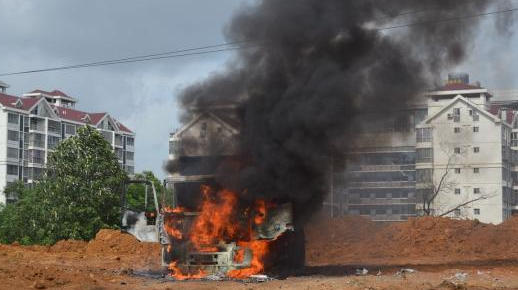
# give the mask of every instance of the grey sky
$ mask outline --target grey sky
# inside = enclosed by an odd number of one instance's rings
[[[222,31],[234,11],[249,0],[148,0],[144,1],[128,0],[23,0],[0,0],[0,73],[30,69],[50,67],[168,51],[185,48],[223,43],[224,39]],[[9,93],[19,95],[37,88],[45,90],[59,89],[79,99],[79,109],[96,112],[108,111],[137,133],[136,154],[136,171],[153,170],[159,177],[164,177],[162,166],[167,157],[168,143],[168,133],[178,126],[175,96],[181,88],[220,69],[231,56],[231,51],[206,55],[130,64],[4,77],[0,78],[11,85]],[[471,73],[472,80],[479,80],[490,89],[518,88],[518,54],[515,49],[518,44],[518,36],[510,34],[503,38],[495,38],[494,25],[486,22],[473,46],[474,50],[469,60],[457,69]]]

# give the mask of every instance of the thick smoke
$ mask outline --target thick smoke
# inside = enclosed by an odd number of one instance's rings
[[[242,192],[245,198],[259,197],[288,199],[308,212],[321,205],[328,188],[330,158],[344,156],[355,134],[352,121],[361,112],[374,112],[382,123],[390,114],[390,110],[402,107],[425,90],[433,87],[439,83],[441,73],[458,64],[466,57],[478,27],[479,18],[415,25],[394,29],[378,29],[409,23],[421,23],[485,12],[493,1],[475,0],[264,0],[255,5],[242,8],[234,17],[226,31],[227,41],[247,41],[249,48],[241,50],[235,61],[225,71],[186,89],[180,97],[184,107],[222,105],[239,102],[242,126],[240,147],[245,161],[240,167],[222,166],[217,181],[224,186]],[[396,18],[392,16],[410,11],[415,12]]]

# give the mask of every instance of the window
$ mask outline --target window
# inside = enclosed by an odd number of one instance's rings
[[[473,114],[473,110],[469,110],[469,116],[472,116]]]
[[[13,141],[19,141],[19,132],[15,131],[8,130],[8,140]]]
[[[432,169],[417,169],[416,172],[417,178],[417,182],[420,183],[425,183],[432,182]]]
[[[460,108],[454,108],[453,110],[453,114],[456,115],[460,115]]]
[[[457,217],[461,215],[461,210],[459,209],[455,209],[454,214],[456,217]]]
[[[455,191],[455,195],[456,193],[457,195],[461,193],[461,189],[459,188],[455,188],[454,193]]]
[[[454,129],[454,133],[460,133],[460,127],[455,127]]]
[[[134,174],[134,167],[132,166],[126,166],[126,172],[129,174]]]
[[[480,215],[480,209],[476,208],[474,210],[474,215]]]
[[[473,132],[479,132],[479,127],[473,127]]]
[[[8,164],[7,167],[7,174],[10,175],[18,175],[18,166],[14,165],[12,165]]]
[[[132,152],[126,152],[126,159],[129,160],[134,160],[134,153]]]
[[[376,209],[376,215],[384,215],[386,214],[386,210],[384,209]]]
[[[76,127],[75,125],[67,124],[65,126],[65,133],[69,135],[75,135],[76,133]]]
[[[134,138],[130,137],[126,137],[127,146],[134,146]]]
[[[473,173],[477,174],[481,171],[480,170],[479,168],[473,168]]]
[[[456,154],[460,154],[461,151],[460,148],[454,148],[454,153]]]
[[[433,154],[432,148],[419,148],[417,149],[416,150],[416,162],[421,163],[433,162],[432,161],[432,152]]]
[[[376,193],[376,198],[378,199],[382,199],[386,198],[386,194],[384,193]]]
[[[473,121],[479,121],[479,117],[478,113],[474,112],[473,117],[472,115]]]
[[[207,123],[203,122],[205,123],[202,123],[201,130],[206,130],[207,128]]]
[[[419,128],[416,130],[416,134],[417,142],[428,142],[432,140],[432,129],[430,128]]]
[[[60,141],[60,137],[52,136],[49,135],[47,141],[48,139],[47,143],[48,149],[55,149]]]
[[[473,190],[474,194],[479,194],[480,192],[480,188],[474,188]]]
[[[48,120],[48,131],[56,134],[60,134],[61,125],[60,122],[55,121],[51,120]]]
[[[455,168],[454,170],[456,174],[460,174],[461,173],[461,169],[459,168]]]
[[[7,150],[7,157],[10,158],[18,158],[18,149],[16,148],[12,148],[8,147]]]
[[[19,115],[17,114],[12,113],[8,113],[8,123],[13,124],[18,124],[19,120]]]
[[[473,149],[474,153],[479,153],[480,152],[480,148],[478,147],[474,147]]]

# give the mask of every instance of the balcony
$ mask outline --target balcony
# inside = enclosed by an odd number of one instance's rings
[[[123,145],[123,137],[120,135],[115,135],[115,146],[122,147]]]
[[[42,119],[31,118],[30,121],[30,130],[34,130],[42,132],[46,131],[45,130],[45,121]]]
[[[45,148],[45,134],[31,133],[30,132],[28,140],[26,140],[28,146],[33,147]]]
[[[415,181],[386,181],[384,182],[350,182],[348,183],[348,187],[355,188],[413,188],[417,185]]]
[[[415,165],[411,164],[406,164],[402,165],[368,165],[354,166],[350,166],[347,171],[369,172],[374,172],[395,171],[411,171],[415,170]],[[170,145],[170,155],[176,153],[172,150]]]
[[[30,156],[28,160],[29,163],[36,164],[44,165],[45,163],[45,159],[42,157],[40,157]]]
[[[48,132],[52,134],[61,135],[61,123],[56,121],[48,120]]]

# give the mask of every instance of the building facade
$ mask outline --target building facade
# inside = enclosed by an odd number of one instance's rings
[[[88,125],[95,127],[112,146],[121,166],[130,174],[134,174],[135,137],[134,133],[107,113],[88,113],[75,109],[77,100],[59,91],[48,92],[37,90],[18,97],[0,92],[0,188],[4,189],[8,184],[20,180],[28,184],[32,183],[41,178],[47,160],[48,154],[54,150],[60,141],[75,135],[78,127]],[[6,196],[3,190],[0,195],[0,203],[4,204],[16,201],[15,196]]]
[[[170,134],[169,145],[168,185],[174,189],[177,200],[182,206],[195,207],[200,201],[202,197],[200,189],[201,184],[211,184],[219,167],[237,154],[237,137],[239,133],[239,123],[235,115],[235,106],[222,106],[220,107],[206,108],[202,110],[192,109],[191,114],[191,120],[176,132]]]
[[[452,74],[444,86],[434,91],[426,93],[412,105],[399,113],[400,123],[396,112],[393,122],[374,117],[373,125],[367,124],[367,128],[359,133],[355,145],[344,161],[347,167],[335,166],[329,197],[324,204],[325,211],[333,216],[348,214],[365,216],[376,221],[401,221],[410,217],[429,213],[457,218],[477,219],[483,222],[498,224],[508,218],[516,211],[518,191],[514,185],[517,178],[518,126],[517,118],[518,99],[511,96],[514,91],[499,92],[499,100],[493,102],[493,95],[479,84],[469,84],[469,76],[465,74]],[[361,115],[361,120],[370,120]],[[403,125],[406,119],[408,126]]]

